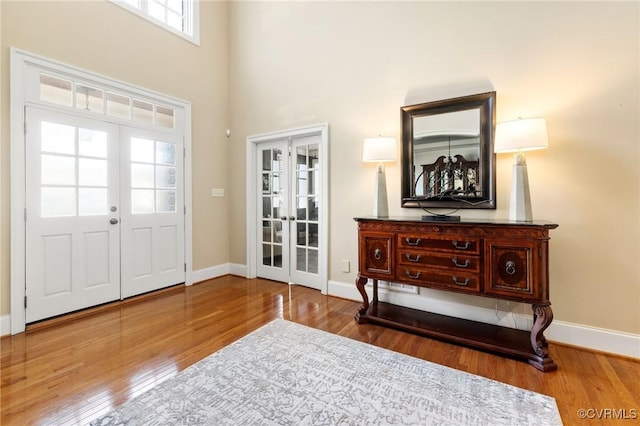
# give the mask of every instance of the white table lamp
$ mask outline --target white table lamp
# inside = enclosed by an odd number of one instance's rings
[[[513,167],[509,217],[511,221],[529,222],[533,221],[526,161],[524,151],[548,148],[548,141],[546,123],[545,118],[532,118],[528,119],[519,119],[498,124],[496,128],[494,152],[499,153],[515,152]]]
[[[383,162],[391,162],[396,160],[396,139],[392,137],[377,137],[373,138],[366,138],[364,141],[362,162],[374,162],[378,163],[376,179],[376,194],[374,204],[374,216],[379,217],[388,217],[388,200],[386,186],[386,182],[384,166]]]

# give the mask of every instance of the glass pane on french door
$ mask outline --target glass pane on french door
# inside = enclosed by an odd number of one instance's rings
[[[297,145],[295,151],[295,230],[295,259],[296,271],[318,274],[318,213],[320,188],[319,173],[319,144]]]
[[[258,161],[259,165],[259,183],[258,187],[259,201],[258,205],[260,226],[259,261],[258,268],[260,276],[271,279],[282,281],[288,281],[288,209],[287,205],[288,199],[288,178],[287,174],[288,148],[286,142],[268,143],[260,148]]]
[[[282,222],[280,218],[284,202],[283,197],[283,185],[284,179],[282,179],[282,158],[283,154],[281,149],[277,148],[263,151],[262,187],[263,215],[263,255],[262,259],[263,265],[269,266],[282,267]]]

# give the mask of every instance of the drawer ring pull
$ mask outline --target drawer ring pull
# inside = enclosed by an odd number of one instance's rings
[[[516,272],[516,266],[515,262],[511,261],[507,261],[505,267],[506,272],[510,275],[514,275]]]
[[[382,257],[382,251],[378,248],[376,248],[374,252],[374,257],[376,260],[380,260]]]
[[[411,246],[418,246],[422,241],[421,237],[414,240],[408,237],[406,238],[405,239],[406,243]]]
[[[411,262],[415,262],[416,263],[420,261],[422,257],[422,255],[418,255],[414,258],[408,253],[406,253],[405,256],[407,260],[407,261]]]
[[[458,281],[458,277],[457,276],[453,276],[452,278],[453,282],[457,285],[463,286],[467,286],[471,280],[470,279],[469,277],[465,278],[464,282],[460,281]]]
[[[459,263],[457,257],[453,257],[455,258],[452,258],[452,262],[456,267],[463,268],[467,268],[470,264],[471,263],[470,259],[466,259],[465,263]]]
[[[412,275],[412,273],[408,270],[406,270],[406,273],[409,278],[414,279],[419,279],[421,275],[421,273],[419,270],[416,275]]]
[[[463,243],[459,243],[457,240],[453,240],[452,243],[452,244],[456,249],[465,250],[469,248],[471,244],[470,240]]]

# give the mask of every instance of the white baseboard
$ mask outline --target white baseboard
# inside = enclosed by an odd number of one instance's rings
[[[546,333],[546,337],[550,340],[571,345],[583,347],[604,352],[612,353],[640,359],[640,335],[578,324],[554,320]]]
[[[11,331],[11,320],[10,322],[11,316],[9,315],[2,315],[4,316],[0,316],[0,336],[10,335]]]
[[[219,265],[198,270],[194,270],[191,274],[192,282],[195,283],[211,279],[230,274],[242,276],[246,276],[246,267],[245,265],[230,263]]]
[[[246,265],[241,264],[237,264],[231,263],[230,266],[230,274],[245,277],[247,276],[247,269]]]
[[[450,300],[435,299],[425,295],[409,294],[405,292],[397,292],[380,289],[379,294],[379,299],[386,302],[445,315],[497,325],[526,330],[530,330],[532,325],[532,316],[506,311],[500,311],[466,304]],[[544,333],[548,340],[605,352],[636,358],[640,358],[640,335],[627,333],[555,320]],[[362,299],[354,284],[334,281],[329,281],[329,295],[335,296],[358,301]],[[369,285],[366,290],[372,291]]]
[[[226,264],[218,265],[202,269],[191,271],[191,278],[193,283],[196,283],[210,279],[216,278],[225,275],[230,274],[230,264],[228,263]]]

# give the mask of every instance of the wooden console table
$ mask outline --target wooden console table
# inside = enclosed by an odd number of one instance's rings
[[[358,223],[359,245],[359,272],[356,285],[363,299],[363,305],[355,316],[358,323],[374,323],[489,351],[527,361],[536,368],[544,372],[556,370],[557,366],[549,356],[548,345],[543,334],[554,318],[549,299],[548,268],[548,231],[557,228],[556,224],[536,222],[524,223],[501,221],[464,220],[460,222],[431,222],[408,218],[354,218]],[[533,312],[533,328],[527,331],[498,326],[412,309],[378,301],[378,279],[387,281],[531,304]],[[365,288],[370,278],[373,284],[373,297],[370,304]]]

